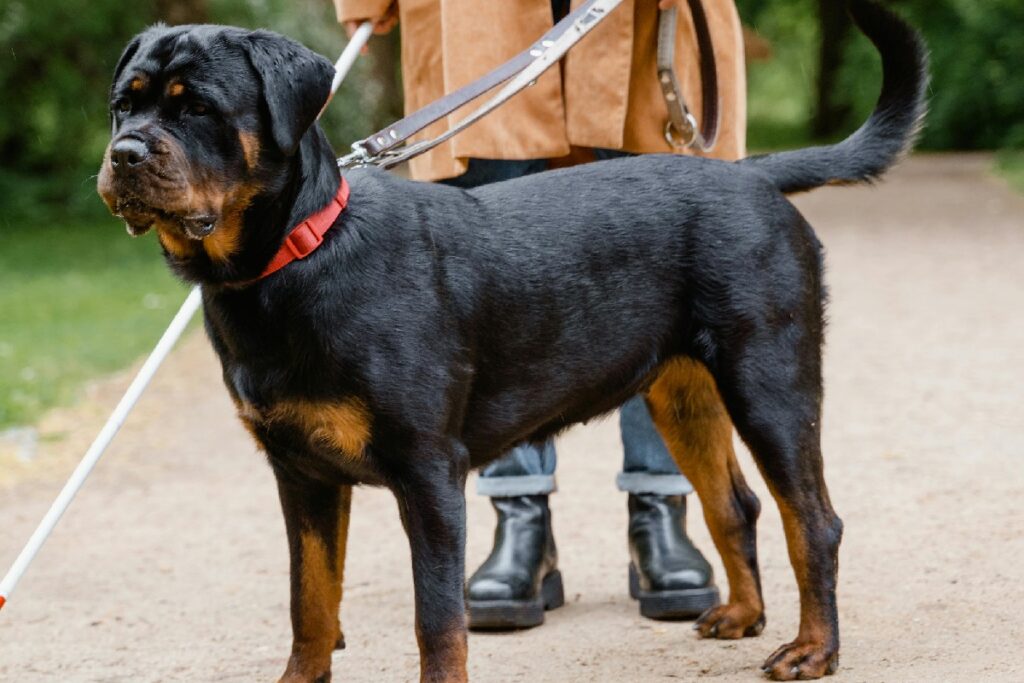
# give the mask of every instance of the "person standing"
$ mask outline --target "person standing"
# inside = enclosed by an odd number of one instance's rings
[[[695,152],[672,147],[664,136],[668,112],[656,75],[658,11],[677,5],[676,74],[690,110],[701,112],[700,58],[693,22],[685,0],[624,0],[618,8],[567,54],[560,69],[550,69],[531,86],[471,127],[408,163],[412,178],[469,188],[543,171],[551,164],[567,165],[587,149],[597,160],[639,153]],[[371,20],[380,34],[402,23],[401,59],[406,112],[413,112],[476,79],[523,50],[583,0],[524,0],[483,3],[473,0],[334,0],[338,19],[351,34],[362,21]],[[528,628],[544,622],[544,610],[562,605],[563,589],[547,496],[555,491],[556,450],[552,441],[541,444],[521,444],[485,468],[478,479],[478,493],[490,497],[498,518],[492,552],[467,582],[467,607],[470,629]],[[670,456],[654,426],[643,398],[633,397],[619,411],[624,458],[616,485],[628,494],[629,589],[645,617],[670,619],[693,618],[719,602],[710,565],[685,533],[686,497],[693,490]],[[709,156],[733,161],[745,155],[746,106],[742,30],[733,0],[703,0],[717,65],[721,118],[717,143]],[[431,138],[443,133],[473,110],[471,106],[429,126],[419,138]]]

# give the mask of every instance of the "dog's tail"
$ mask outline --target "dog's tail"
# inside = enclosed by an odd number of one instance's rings
[[[875,109],[869,119],[853,134],[837,144],[752,157],[743,160],[741,164],[754,168],[766,175],[784,193],[807,191],[827,184],[847,184],[871,181],[879,177],[900,159],[912,146],[921,128],[926,111],[926,91],[928,83],[928,56],[923,40],[918,32],[895,14],[870,0],[849,0],[848,6],[854,21],[880,52],[883,71],[883,85]]]

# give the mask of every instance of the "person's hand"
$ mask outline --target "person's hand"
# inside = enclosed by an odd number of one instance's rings
[[[383,16],[379,17],[371,17],[343,22],[343,27],[348,37],[351,38],[362,24],[368,21],[373,21],[373,34],[382,35],[389,33],[398,23],[398,4],[396,0],[388,8]],[[368,47],[364,46],[360,52],[365,55],[368,51]]]

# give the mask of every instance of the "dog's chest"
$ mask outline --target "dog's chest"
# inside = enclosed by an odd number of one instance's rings
[[[272,458],[289,458],[293,464],[313,469],[320,473],[326,470],[337,472],[353,479],[370,481],[376,478],[376,469],[368,455],[373,429],[372,415],[366,403],[358,397],[339,393],[326,396],[322,393],[307,396],[290,385],[309,385],[305,382],[298,382],[283,368],[275,366],[250,367],[224,357],[225,367],[225,380],[234,399],[239,419],[261,447]]]
[[[238,407],[239,418],[264,446],[283,440],[318,451],[329,451],[346,460],[361,459],[370,440],[371,424],[369,412],[359,399],[343,399],[334,401],[288,400],[257,407],[251,403],[239,402]]]

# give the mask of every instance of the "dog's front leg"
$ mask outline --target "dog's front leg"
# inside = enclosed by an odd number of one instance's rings
[[[351,487],[326,484],[276,470],[279,494],[285,519],[290,551],[291,613],[293,640],[291,655],[280,683],[325,683],[331,679],[331,655],[334,649],[345,646],[338,615],[342,593],[342,582],[351,498]]]
[[[466,458],[456,454],[449,456],[443,458],[415,461],[415,471],[407,475],[395,489],[401,515],[410,542],[415,593],[417,638],[420,652],[421,683],[457,683],[467,681],[467,639],[464,602],[465,498]]]

